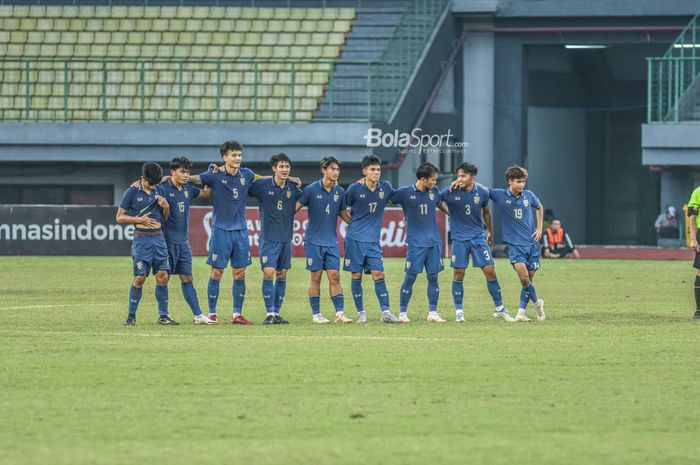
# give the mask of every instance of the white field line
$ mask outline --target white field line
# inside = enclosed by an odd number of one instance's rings
[[[70,304],[56,304],[40,305],[22,306],[4,307],[0,307],[0,311],[7,310],[16,310],[33,309],[48,308],[71,307],[76,307],[85,304],[76,304],[72,303]],[[95,304],[88,304],[93,307],[102,306],[114,306],[118,304],[106,303],[93,303]]]
[[[58,335],[70,335],[97,336],[101,337],[108,336],[185,338],[242,338],[266,339],[333,340],[366,340],[389,341],[428,341],[432,342],[449,341],[465,341],[465,338],[445,337],[417,337],[395,336],[367,336],[345,335],[273,335],[275,334],[265,335],[229,334],[185,334],[163,333],[112,332],[90,332],[68,331],[39,331],[17,330],[0,330],[0,334],[8,334],[35,336]]]

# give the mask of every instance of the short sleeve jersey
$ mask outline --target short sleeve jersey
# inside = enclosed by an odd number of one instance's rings
[[[267,178],[256,181],[250,189],[249,194],[258,199],[261,219],[261,238],[268,241],[281,242],[290,242],[292,239],[296,202],[301,195],[302,191],[292,183],[288,181],[281,187],[276,184],[273,178]]]
[[[442,201],[439,189],[435,186],[431,189],[423,191],[418,190],[414,184],[402,187],[393,192],[390,200],[395,204],[400,204],[407,222],[407,235],[406,242],[408,246],[423,247],[432,247],[440,243],[441,241],[436,219],[436,214],[435,209]]]
[[[211,187],[213,196],[213,227],[225,230],[242,230],[247,229],[245,214],[249,190],[255,179],[255,174],[249,169],[241,167],[236,174],[232,175],[227,172],[216,172],[208,171],[200,174],[200,179],[205,186]]]
[[[321,179],[307,186],[303,191],[298,201],[303,205],[308,207],[308,222],[305,234],[305,241],[315,245],[324,246],[338,246],[337,229],[338,214],[346,209],[345,190],[339,186],[333,186],[328,192],[325,188]]]
[[[688,207],[691,207],[700,210],[700,186],[693,191],[693,192],[688,203]],[[700,215],[696,215],[696,229],[700,228]]]
[[[536,227],[535,210],[541,207],[539,199],[530,190],[525,190],[521,195],[517,196],[511,193],[509,189],[497,189],[491,188],[489,191],[490,198],[494,203],[501,214],[503,242],[514,245],[530,245],[535,243],[533,236]]]
[[[149,213],[151,218],[163,224],[163,220],[162,211],[157,202],[158,194],[156,188],[147,193],[140,187],[129,187],[125,192],[119,207],[126,211],[128,215],[136,217],[142,217]]]
[[[170,211],[168,218],[163,226],[163,230],[166,241],[172,243],[183,244],[188,241],[189,225],[189,213],[192,200],[198,197],[201,191],[199,188],[190,183],[184,184],[181,188],[177,188],[171,180],[157,186],[156,191],[169,203]]]
[[[392,185],[387,181],[380,180],[373,192],[366,184],[355,183],[350,186],[346,193],[346,200],[347,206],[351,208],[351,219],[346,237],[359,242],[378,242],[380,238],[382,222],[384,211],[387,204],[393,191]]]
[[[448,187],[441,192],[442,199],[448,207],[449,213],[450,230],[453,239],[461,241],[466,241],[478,238],[483,237],[486,229],[482,213],[483,208],[488,206],[489,200],[489,193],[488,188],[479,184],[475,183],[470,191],[463,189],[457,189],[450,192]]]

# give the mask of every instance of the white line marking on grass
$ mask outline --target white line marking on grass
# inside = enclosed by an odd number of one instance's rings
[[[388,336],[366,336],[344,335],[256,335],[234,334],[221,335],[219,334],[184,334],[120,332],[103,332],[99,333],[93,332],[63,331],[39,331],[17,330],[0,330],[2,334],[52,335],[71,335],[108,336],[156,337],[187,338],[232,338],[281,339],[301,339],[359,340],[400,341],[464,341],[464,338],[444,337],[412,337],[400,336],[396,337]]]
[[[24,306],[4,307],[0,307],[0,311],[7,310],[35,309],[46,308],[69,307],[77,307],[85,304],[76,304],[73,303],[69,304],[56,304],[40,305]],[[117,304],[98,303],[94,304],[88,304],[93,307],[100,306],[113,306]]]

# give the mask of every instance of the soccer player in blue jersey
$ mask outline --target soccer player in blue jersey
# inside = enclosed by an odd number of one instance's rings
[[[135,228],[131,251],[134,277],[129,294],[128,316],[124,323],[125,327],[136,325],[136,312],[141,298],[143,285],[149,273],[153,272],[156,280],[155,293],[159,314],[158,323],[164,325],[175,325],[179,324],[168,315],[168,283],[169,275],[168,252],[161,226],[170,213],[167,201],[157,194],[156,187],[162,180],[162,168],[156,163],[149,162],[143,165],[139,187],[130,187],[126,190],[116,215],[116,223],[121,224],[133,224]]]
[[[251,262],[249,243],[245,213],[249,189],[254,181],[261,178],[247,168],[241,167],[243,147],[238,141],[226,141],[220,147],[220,153],[225,165],[224,171],[210,171],[190,176],[190,181],[196,184],[202,184],[211,188],[213,196],[213,221],[207,263],[212,267],[208,288],[209,319],[218,322],[216,305],[218,300],[220,283],[225,267],[231,262],[233,277],[233,315],[230,323],[237,325],[250,325],[254,324],[241,316],[246,290],[245,276],[246,268]]]
[[[267,314],[263,324],[289,324],[279,314],[285,296],[287,271],[291,268],[293,225],[297,201],[303,192],[293,183],[289,179],[291,167],[291,159],[284,153],[280,153],[273,156],[270,161],[274,174],[272,178],[262,179],[254,183],[250,190],[250,195],[257,198],[259,203],[261,222],[260,261],[263,273],[262,292]]]
[[[201,190],[188,182],[191,170],[192,163],[187,157],[177,157],[171,160],[170,167],[171,175],[167,180],[157,186],[156,192],[168,202],[170,214],[163,226],[163,231],[168,250],[170,269],[170,273],[179,275],[183,295],[193,314],[194,324],[212,324],[215,323],[202,313],[195,288],[193,284],[192,267],[192,252],[188,237],[189,233],[189,217],[191,202],[196,198],[207,198],[212,194],[209,188]]]
[[[361,166],[364,177],[362,182],[352,183],[346,193],[346,205],[351,208],[350,215],[351,219],[344,242],[345,256],[343,270],[351,272],[352,280],[351,290],[358,315],[357,323],[366,323],[366,315],[363,300],[362,273],[371,274],[374,281],[375,292],[382,312],[381,321],[385,323],[398,323],[399,321],[390,311],[389,296],[385,281],[382,250],[380,244],[381,225],[385,208],[394,189],[388,181],[381,180],[381,159],[374,155],[368,155],[362,159]]]
[[[535,304],[538,321],[545,321],[544,300],[538,298],[532,281],[536,272],[540,268],[539,258],[540,254],[539,243],[543,229],[543,206],[535,194],[525,188],[528,173],[526,169],[516,165],[508,168],[505,173],[506,181],[508,185],[508,189],[489,189],[489,196],[501,214],[503,240],[508,246],[508,252],[510,261],[518,275],[522,286],[520,297],[520,304],[516,320],[525,322],[530,320],[525,313],[529,300]]]
[[[452,293],[455,306],[457,323],[464,322],[463,299],[463,280],[470,256],[474,267],[480,267],[487,281],[487,287],[495,306],[494,315],[510,322],[516,321],[503,306],[501,291],[495,271],[495,265],[490,248],[493,232],[490,212],[488,208],[489,198],[489,189],[475,182],[478,168],[471,163],[462,163],[457,169],[457,188],[453,190],[446,188],[441,192],[442,199],[448,207],[452,240],[451,266],[454,270],[453,275]]]
[[[430,163],[422,163],[416,171],[417,180],[415,184],[399,188],[393,192],[390,199],[393,204],[400,204],[406,219],[407,233],[407,251],[405,269],[405,278],[401,287],[399,320],[404,323],[408,323],[407,309],[412,293],[413,285],[419,273],[426,269],[428,283],[427,290],[429,305],[428,322],[445,322],[437,311],[439,292],[438,273],[444,270],[441,240],[437,224],[435,211],[437,207],[447,214],[447,207],[443,204],[439,189],[436,186],[439,171],[437,167]]]
[[[304,243],[306,255],[306,268],[311,272],[311,279],[308,292],[313,322],[320,324],[330,323],[320,311],[320,283],[324,270],[328,276],[330,295],[336,313],[334,321],[338,323],[350,323],[354,321],[344,316],[344,298],[340,280],[340,256],[337,232],[337,221],[338,215],[349,224],[350,217],[346,210],[345,195],[344,189],[336,184],[340,171],[340,162],[333,156],[322,158],[320,164],[323,177],[305,188],[297,201],[296,210],[300,210],[304,206],[308,206],[308,222],[305,234]]]

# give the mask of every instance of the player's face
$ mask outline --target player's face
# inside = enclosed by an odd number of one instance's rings
[[[522,178],[520,179],[510,179],[508,182],[509,187],[511,191],[515,194],[519,195],[520,194],[524,191],[526,183],[526,178]]]
[[[291,169],[291,165],[285,161],[281,161],[271,168],[275,174],[279,179],[284,180],[288,179]]]
[[[423,184],[427,189],[431,189],[435,186],[437,182],[438,175],[437,173],[433,173],[429,178],[422,178],[421,180]]]
[[[551,223],[550,227],[555,231],[559,230],[561,228],[561,224],[559,220],[553,220]]]
[[[363,168],[363,173],[367,180],[373,182],[378,182],[380,178],[381,174],[381,165],[371,165]]]
[[[185,184],[189,181],[190,171],[183,168],[179,168],[175,170],[171,170],[171,176],[174,182],[179,185]]]
[[[323,170],[324,177],[325,177],[330,180],[336,182],[339,176],[340,170],[339,164],[333,163]]]
[[[468,188],[472,186],[474,182],[475,176],[471,174],[465,172],[460,169],[457,173],[457,179],[460,188]]]
[[[242,152],[235,150],[230,150],[222,157],[225,163],[228,168],[237,169],[240,167],[242,160]]]
[[[155,184],[151,184],[150,182],[146,180],[146,178],[142,176],[141,179],[142,186],[144,189],[151,190],[155,189],[156,185]]]

